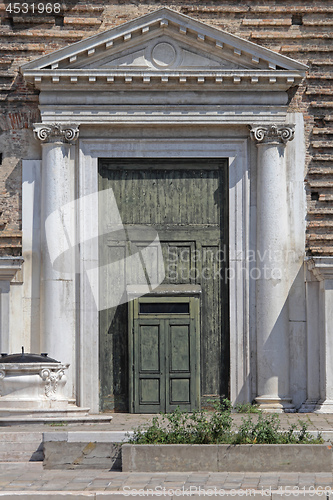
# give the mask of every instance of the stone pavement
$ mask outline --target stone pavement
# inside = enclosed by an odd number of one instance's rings
[[[112,413],[112,419],[111,423],[95,423],[63,424],[59,423],[55,424],[43,424],[39,423],[26,425],[22,424],[18,425],[0,425],[0,433],[5,432],[25,432],[29,430],[36,432],[57,432],[65,430],[78,431],[125,431],[132,430],[137,427],[151,422],[155,415],[147,414]],[[282,429],[288,428],[291,424],[296,423],[301,420],[306,422],[308,430],[327,431],[333,431],[333,414],[321,414],[309,413],[305,414],[297,413],[291,413],[287,414],[279,414]],[[238,414],[236,413],[232,415],[235,426],[240,424],[243,418],[247,418],[247,414]],[[257,419],[257,414],[249,414],[253,419]]]
[[[125,497],[136,498],[145,497],[179,498],[212,496],[216,498],[227,496],[237,497],[242,496],[276,497],[300,496],[301,498],[326,497],[333,491],[333,473],[318,473],[314,474],[294,473],[186,473],[179,472],[159,473],[130,473],[114,472],[107,470],[74,470],[70,471],[40,470],[16,469],[14,464],[11,469],[7,467],[5,471],[0,470],[0,499],[15,498],[63,498],[109,498],[114,500]]]
[[[278,498],[299,496],[308,499],[316,497],[328,497],[333,491],[333,473],[327,473],[222,473],[175,472],[161,473],[129,473],[106,470],[81,469],[69,470],[43,470],[41,462],[24,463],[0,463],[0,500],[18,498],[22,500],[47,499],[51,500],[60,499],[108,499],[117,500],[125,497],[136,498],[151,498],[160,497],[170,499],[193,497],[198,498],[210,496],[217,497],[237,497],[244,496],[269,497],[273,500]],[[61,426],[40,425],[0,427],[0,432],[29,431],[55,432],[72,431],[127,431],[152,420],[153,415],[114,414],[111,424],[73,424]],[[333,435],[333,415],[315,414],[282,414],[280,418],[282,427],[286,428],[300,419],[307,422],[308,429]],[[235,423],[239,423],[244,416],[236,413],[233,417]]]

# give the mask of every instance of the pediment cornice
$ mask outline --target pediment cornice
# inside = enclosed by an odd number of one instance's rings
[[[94,87],[100,89],[116,90],[122,88],[149,89],[153,88],[174,89],[174,85],[189,88],[208,87],[225,89],[238,88],[285,90],[300,82],[304,76],[307,67],[303,64],[233,35],[209,26],[166,8],[162,8],[152,13],[76,43],[23,65],[21,70],[26,80],[42,90],[61,85],[62,90],[75,87],[79,90]]]

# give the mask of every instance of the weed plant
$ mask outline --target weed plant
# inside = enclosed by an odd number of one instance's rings
[[[307,430],[307,424],[303,421],[299,419],[299,428],[296,424],[292,424],[286,431],[281,431],[280,420],[277,414],[266,414],[260,413],[256,422],[254,422],[250,416],[242,419],[242,422],[234,436],[233,444],[238,444],[320,444],[324,442],[320,434],[316,437],[312,436]]]
[[[237,403],[234,407],[234,411],[237,413],[255,413],[257,414],[262,412],[257,404],[245,403]]]
[[[129,442],[133,444],[260,444],[322,444],[323,440],[320,435],[316,438],[309,434],[305,422],[299,420],[299,429],[295,423],[287,431],[281,431],[279,417],[275,414],[266,415],[260,412],[255,422],[251,416],[244,417],[238,429],[232,430],[232,419],[231,415],[232,407],[230,400],[225,399],[220,403],[213,402],[213,412],[202,410],[191,413],[182,411],[178,408],[172,413],[163,413],[154,417],[150,425],[141,426],[134,430],[134,434],[130,437]]]

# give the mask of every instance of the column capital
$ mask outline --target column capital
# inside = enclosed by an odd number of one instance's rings
[[[35,123],[34,126],[34,132],[35,138],[39,140],[43,143],[55,143],[59,142],[64,143],[71,143],[75,142],[78,138],[79,134],[79,124],[59,124],[57,123],[51,124]]]
[[[295,131],[295,124],[289,124],[279,125],[271,124],[273,125],[268,125],[252,127],[250,125],[250,131],[251,139],[257,143],[257,145],[264,144],[286,144],[289,140],[293,140]]]

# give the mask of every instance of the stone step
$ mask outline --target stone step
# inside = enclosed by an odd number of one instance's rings
[[[8,442],[21,444],[24,443],[32,443],[41,442],[43,437],[43,433],[41,432],[25,432],[21,431],[17,432],[12,432],[8,431],[10,432],[0,432],[0,446],[4,443]]]
[[[114,443],[127,442],[134,432],[132,431],[92,431],[88,430],[78,431],[69,431],[65,430],[67,431],[45,432],[43,433],[42,438],[43,442],[77,442],[84,443],[95,442]]]
[[[112,417],[110,416],[98,415],[76,416],[72,415],[66,416],[51,417],[47,416],[38,416],[29,415],[25,416],[18,416],[0,417],[0,426],[26,425],[49,424],[65,424],[88,423],[111,423]]]
[[[38,447],[41,444],[42,440],[38,440],[40,441],[30,442],[23,442],[21,443],[16,441],[10,442],[9,441],[5,442],[0,442],[0,455],[4,453],[21,453],[27,455],[25,454],[33,453]]]
[[[7,417],[48,417],[52,417],[85,416],[89,416],[89,408],[83,408],[79,407],[72,405],[74,406],[69,406],[65,409],[34,409],[22,407],[7,407],[2,406],[0,409],[0,418]]]
[[[29,450],[23,451],[16,451],[9,448],[8,451],[0,451],[0,463],[5,462],[16,462],[20,463],[31,462],[43,462],[44,458],[43,446],[41,442],[36,449],[32,448],[29,452]]]
[[[36,433],[24,432],[2,432],[0,435],[0,463],[13,462],[25,463],[32,461],[37,461],[42,462],[44,457],[42,440],[44,435],[40,432]]]
[[[121,470],[121,458],[120,443],[128,441],[130,435],[133,435],[133,431],[84,431],[45,432],[43,436],[44,462],[44,469],[93,469],[104,468],[114,470]]]
[[[17,470],[23,473],[26,472],[42,471],[43,469],[43,465],[42,461],[28,461],[24,462],[16,461],[18,462],[12,461],[10,462],[0,462],[0,473],[2,473],[6,471],[10,472],[14,472]]]

